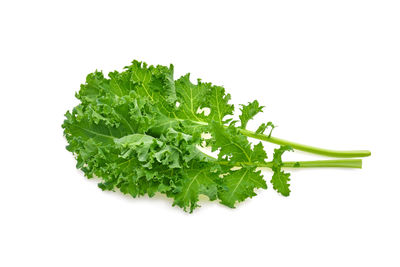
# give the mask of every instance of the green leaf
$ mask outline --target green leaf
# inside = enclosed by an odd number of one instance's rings
[[[248,198],[256,195],[254,190],[257,188],[266,188],[266,184],[260,172],[253,166],[258,163],[264,163],[267,156],[265,151],[264,151],[262,143],[260,142],[252,148],[250,143],[233,125],[225,127],[213,121],[211,132],[214,138],[214,142],[212,144],[212,148],[214,151],[219,149],[218,159],[219,159],[221,163],[232,166],[239,165],[243,167],[239,170],[229,169],[222,171],[223,177],[221,183],[224,189],[219,194],[219,196],[221,203],[233,208],[236,202],[240,202]]]
[[[218,156],[219,160],[228,161],[232,164],[239,163],[264,163],[267,156],[265,152],[261,143],[260,143],[253,149],[251,148],[251,144],[244,135],[242,135],[234,126],[224,127],[218,123],[214,122],[211,125],[211,132],[213,137],[214,137],[213,141],[212,146],[213,151],[220,150]]]
[[[289,146],[282,146],[278,149],[274,149],[273,164],[272,169],[274,173],[271,180],[273,187],[276,191],[280,193],[284,196],[289,196],[290,192],[289,185],[290,178],[290,174],[285,172],[281,170],[282,165],[282,154],[286,151],[292,151],[293,149]]]
[[[263,123],[259,126],[255,133],[258,134],[263,134],[268,127],[272,128],[271,129],[269,134],[268,137],[270,137],[274,128],[275,128],[275,125],[271,122],[266,123],[268,124]]]
[[[230,94],[226,94],[224,88],[220,86],[212,86],[210,83],[203,84],[210,88],[210,92],[207,96],[206,101],[207,105],[210,109],[210,114],[207,116],[208,118],[207,122],[216,121],[220,123],[224,123],[228,120],[224,120],[225,117],[233,114],[234,106],[228,103],[231,98]]]
[[[195,84],[191,83],[188,74],[175,81],[173,77],[173,67],[153,66],[134,60],[131,65],[126,67],[123,72],[110,72],[107,79],[102,72],[97,71],[88,75],[76,96],[80,100],[80,104],[65,114],[66,118],[62,126],[68,143],[67,149],[76,155],[78,169],[82,170],[88,178],[97,177],[102,179],[98,186],[104,190],[119,190],[134,197],[145,195],[152,196],[158,191],[174,199],[174,204],[192,212],[198,205],[199,195],[205,195],[214,200],[220,197],[222,203],[232,207],[237,202],[254,195],[254,189],[266,187],[260,173],[250,166],[246,166],[239,170],[231,170],[227,165],[242,164],[252,164],[264,162],[266,154],[261,143],[252,147],[247,138],[238,132],[233,122],[229,128],[221,125],[229,121],[226,117],[233,114],[234,106],[229,104],[230,96],[223,87],[199,81]],[[220,149],[219,159],[227,162],[222,167],[218,161],[199,151],[197,147],[205,142],[212,143],[214,150]],[[212,132],[212,138],[206,140],[201,135],[206,132]]]
[[[260,106],[257,100],[252,101],[254,102],[250,102],[246,105],[240,105],[243,107],[239,110],[241,111],[241,115],[239,115],[239,116],[241,123],[241,128],[245,129],[249,120],[253,119],[254,116],[259,113],[263,111],[264,106]]]
[[[230,171],[227,175],[223,177],[223,183],[224,190],[219,193],[219,197],[222,204],[226,205],[229,207],[234,208],[235,203],[243,201],[247,198],[251,197],[256,196],[255,189],[258,188],[262,188],[266,189],[267,187],[266,183],[262,176],[260,171],[255,171],[255,167],[242,167],[240,170]]]
[[[182,207],[186,212],[188,207],[191,213],[196,207],[199,207],[198,202],[200,194],[206,195],[211,200],[215,200],[217,197],[217,186],[216,179],[218,179],[218,176],[210,171],[209,167],[205,166],[201,166],[204,168],[192,168],[184,171],[182,175],[182,180],[181,185],[175,199],[174,204]]]
[[[225,117],[232,114],[234,107],[228,103],[230,99],[230,95],[225,93],[224,87],[219,86],[214,86],[210,83],[204,83],[199,80],[194,85],[190,80],[190,75],[186,74],[175,82],[176,91],[178,96],[178,106],[173,115],[174,116],[180,119],[190,120],[196,122],[208,123],[214,121],[223,122]],[[206,114],[204,109],[208,109],[209,114]]]

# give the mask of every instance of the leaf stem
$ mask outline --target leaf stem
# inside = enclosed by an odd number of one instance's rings
[[[360,159],[342,159],[340,160],[327,160],[305,161],[291,161],[283,162],[283,167],[296,168],[310,168],[329,167],[350,168],[362,168],[362,160]],[[269,162],[268,163],[257,166],[260,167],[266,167],[271,168],[273,163]]]
[[[243,135],[260,140],[269,142],[274,144],[281,145],[286,145],[290,146],[294,149],[310,153],[315,154],[331,157],[342,158],[348,158],[367,157],[371,155],[371,152],[368,150],[333,150],[315,147],[307,145],[301,144],[270,136],[264,134],[260,134],[241,128],[237,128]],[[191,122],[201,125],[208,125],[208,123],[200,121],[195,121],[191,120]]]
[[[362,168],[362,159],[336,159],[332,160],[326,160],[304,161],[290,161],[282,162],[282,167],[287,168],[332,168],[330,167],[339,168]],[[239,162],[234,165],[239,166],[244,166],[242,165],[253,166],[263,168],[272,168],[273,162],[260,163],[244,162]],[[215,161],[219,164],[224,165],[230,165],[230,163],[226,161],[219,161],[215,158],[200,150],[197,150],[202,154],[211,161]]]
[[[343,158],[366,157],[371,155],[371,152],[367,150],[360,150],[342,151],[325,149],[306,145],[301,144],[274,137],[271,137],[264,134],[258,134],[249,130],[243,129],[238,128],[241,133],[246,136],[260,140],[265,141],[279,145],[286,145],[290,146],[294,149],[315,154],[332,157]]]
[[[341,159],[339,160],[327,160],[305,161],[291,161],[283,162],[281,167],[288,168],[328,168],[332,167],[337,168],[362,168],[362,159]],[[272,168],[273,164],[272,162],[260,163],[251,163],[245,162],[243,163],[241,162],[234,165],[241,166],[245,165],[249,166]],[[219,164],[226,165],[230,164],[228,162],[220,161]]]

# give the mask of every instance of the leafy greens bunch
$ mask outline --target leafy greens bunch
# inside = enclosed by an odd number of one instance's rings
[[[122,72],[112,71],[107,78],[99,71],[89,74],[76,96],[81,103],[65,114],[66,118],[62,126],[68,143],[67,150],[75,155],[78,168],[82,170],[88,178],[99,177],[102,181],[97,185],[104,190],[119,190],[134,197],[145,195],[153,196],[157,191],[173,199],[173,204],[191,212],[198,206],[199,195],[205,195],[211,200],[219,200],[222,204],[233,208],[235,204],[256,195],[255,190],[259,188],[268,188],[259,167],[271,168],[273,172],[271,182],[275,190],[287,197],[290,193],[289,184],[290,174],[283,171],[282,167],[346,167],[361,168],[361,159],[354,159],[294,162],[282,162],[282,154],[286,151],[296,149],[333,157],[361,157],[370,155],[369,151],[334,151],[307,146],[272,137],[271,133],[274,126],[271,122],[261,124],[255,133],[246,129],[247,123],[264,108],[256,100],[246,105],[241,105],[239,121],[232,120],[234,106],[229,103],[230,97],[222,86],[216,86],[199,80],[194,84],[189,80],[189,73],[174,81],[173,66],[151,66],[134,60],[131,65],[124,68]],[[266,161],[267,155],[261,142],[254,145],[249,142],[248,137],[266,141],[280,145],[275,151],[271,161]],[[219,151],[216,159],[201,151],[201,147],[210,147],[212,151]]]

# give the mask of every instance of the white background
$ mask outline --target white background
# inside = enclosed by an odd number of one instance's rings
[[[399,217],[400,189],[399,161],[400,17],[399,1],[202,1],[2,1],[0,5],[0,120],[1,177],[0,194],[0,266],[400,266],[400,221]],[[373,156],[364,160],[363,170],[337,169],[313,169],[292,171],[291,197],[284,198],[271,189],[258,191],[258,196],[230,209],[215,202],[201,202],[202,207],[190,215],[171,205],[171,200],[162,197],[133,199],[118,193],[104,192],[97,188],[97,180],[88,180],[76,169],[74,157],[65,150],[66,142],[62,134],[63,114],[77,104],[74,95],[87,74],[97,69],[105,71],[120,70],[134,59],[143,60],[151,64],[175,64],[176,77],[191,71],[193,80],[198,77],[226,87],[236,104],[258,99],[267,108],[249,127],[270,120],[279,126],[274,132],[275,136],[307,144],[336,149],[370,149]],[[285,159],[305,160],[315,158],[305,153],[286,154]],[[266,171],[265,175],[268,180],[272,173]]]

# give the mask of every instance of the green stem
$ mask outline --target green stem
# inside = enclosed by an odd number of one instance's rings
[[[360,159],[344,159],[342,160],[328,160],[306,161],[293,161],[283,162],[283,167],[296,168],[310,168],[329,167],[350,168],[362,168],[362,160]],[[269,162],[265,164],[261,164],[257,167],[266,167],[271,168],[273,163]]]
[[[344,159],[342,160],[328,160],[306,161],[294,161],[282,162],[282,167],[287,168],[332,168],[330,167],[339,168],[362,168],[362,159]],[[271,161],[266,163],[257,164],[251,163],[237,163],[237,166],[247,165],[250,166],[254,166],[262,168],[266,167],[267,168],[272,168],[273,164]],[[223,165],[228,165],[228,162],[217,162]]]
[[[274,137],[269,136],[264,134],[260,134],[241,128],[237,128],[243,135],[260,140],[269,142],[274,144],[281,145],[286,145],[290,146],[294,149],[310,153],[331,157],[342,158],[346,158],[367,157],[372,153],[368,150],[347,150],[342,151],[320,148],[301,144]],[[196,121],[191,120],[191,122],[201,125],[208,125],[208,122]],[[178,119],[176,120],[183,121],[182,119]]]
[[[345,168],[362,168],[362,159],[336,159],[334,160],[327,160],[305,161],[292,161],[282,162],[282,167],[293,168],[328,168],[332,167]],[[260,163],[239,162],[241,163],[236,163],[237,166],[245,165],[259,167],[264,168],[262,167],[272,168],[273,164],[272,162]],[[217,161],[217,159],[199,150],[199,152],[206,156],[210,160]],[[230,162],[223,161],[219,161],[218,164],[224,165],[228,165]]]
[[[291,168],[328,168],[332,167],[339,168],[362,168],[362,159],[342,159],[340,160],[328,160],[306,161],[292,161],[282,162],[282,167]],[[243,165],[259,167],[264,168],[264,167],[268,168],[272,168],[273,164],[272,162],[260,163],[255,163],[241,162],[236,164],[238,166],[243,166]],[[228,165],[228,162],[218,162],[219,164],[224,165]]]
[[[278,138],[256,133],[248,130],[239,128],[239,130],[243,135],[260,140],[266,141],[272,143],[279,145],[286,145],[290,146],[294,149],[311,153],[325,156],[341,158],[367,157],[371,155],[371,152],[367,150],[362,150],[342,151],[332,150],[315,147],[296,143]]]

